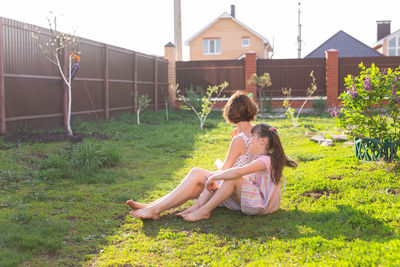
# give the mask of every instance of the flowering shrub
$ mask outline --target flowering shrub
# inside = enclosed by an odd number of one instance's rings
[[[399,127],[400,119],[400,67],[394,70],[390,69],[380,69],[373,64],[368,69],[361,63],[359,67],[361,71],[359,76],[349,76],[345,78],[345,82],[346,90],[338,97],[341,101],[341,108],[335,108],[330,110],[331,116],[337,119],[340,126],[349,130],[353,136],[362,138],[366,137],[378,139],[382,144],[386,141],[392,142],[400,138],[400,131]]]

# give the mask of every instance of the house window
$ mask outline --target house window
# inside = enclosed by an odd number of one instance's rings
[[[203,42],[203,54],[206,55],[217,55],[221,54],[221,40],[219,39],[204,39]]]
[[[388,56],[400,56],[400,35],[398,36],[396,36],[390,39],[389,38],[388,45]]]
[[[242,40],[242,47],[249,47],[250,45],[250,39],[247,37],[243,37]]]

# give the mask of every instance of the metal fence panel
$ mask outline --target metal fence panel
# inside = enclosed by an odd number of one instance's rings
[[[198,88],[205,89],[209,86],[218,85],[226,81],[226,82],[230,83],[223,93],[228,96],[237,90],[245,90],[244,77],[244,60],[211,60],[209,61],[192,61],[186,62],[180,61],[176,62],[176,78],[180,89],[184,91],[191,88],[195,90]]]
[[[306,97],[307,88],[310,87],[312,80],[310,76],[311,71],[314,71],[314,76],[316,79],[317,91],[313,94],[316,96],[322,96],[326,95],[326,64],[324,58],[313,58],[309,59],[257,59],[257,75],[260,76],[266,73],[270,74],[272,86],[264,88],[265,96],[279,97],[283,97],[282,88],[292,88],[292,96],[297,97]]]
[[[346,58],[339,58],[339,94],[345,90],[344,78],[350,75],[356,76],[360,74],[361,70],[358,65],[362,62],[364,66],[368,68],[373,62],[377,66],[382,69],[386,69],[390,68],[394,69],[400,66],[400,56],[393,56],[389,57],[368,57]]]
[[[77,38],[81,59],[80,68],[72,83],[72,122],[78,119],[96,121],[105,118],[106,106],[106,82],[108,81],[108,109],[111,117],[124,112],[132,112],[134,108],[133,90],[136,81],[138,85],[139,94],[147,93],[152,100],[151,107],[155,107],[156,95],[158,100],[157,107],[164,105],[164,99],[168,92],[168,62],[163,59],[129,50],[82,38]],[[45,130],[63,127],[63,84],[57,66],[49,61],[40,49],[39,44],[44,47],[51,42],[50,30],[18,21],[2,18],[3,55],[5,87],[6,132],[16,132],[22,127],[28,127],[32,129]],[[138,59],[137,70],[134,63],[135,53]],[[108,78],[104,76],[108,70]],[[155,62],[157,62],[157,71],[155,67]],[[154,80],[158,80],[157,87]]]

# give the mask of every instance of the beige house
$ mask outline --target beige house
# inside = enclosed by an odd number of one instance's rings
[[[377,51],[381,53],[386,56],[400,56],[400,29],[393,33],[390,33],[390,21],[377,21],[377,37],[378,41],[371,47]]]
[[[258,58],[270,58],[273,51],[273,48],[267,39],[254,31],[244,24],[235,18],[235,7],[231,5],[231,15],[225,12],[185,42],[190,48],[190,60],[217,60],[238,59],[242,58],[247,51],[251,51],[255,52]]]

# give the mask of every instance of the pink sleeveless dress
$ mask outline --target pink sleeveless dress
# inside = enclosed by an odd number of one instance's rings
[[[266,170],[255,173],[250,174],[245,176],[242,186],[241,197],[241,205],[240,210],[244,213],[249,215],[266,214],[274,212],[280,208],[281,192],[281,182],[275,184],[271,177],[271,158],[266,155],[260,155],[254,160],[260,161],[264,166]]]

